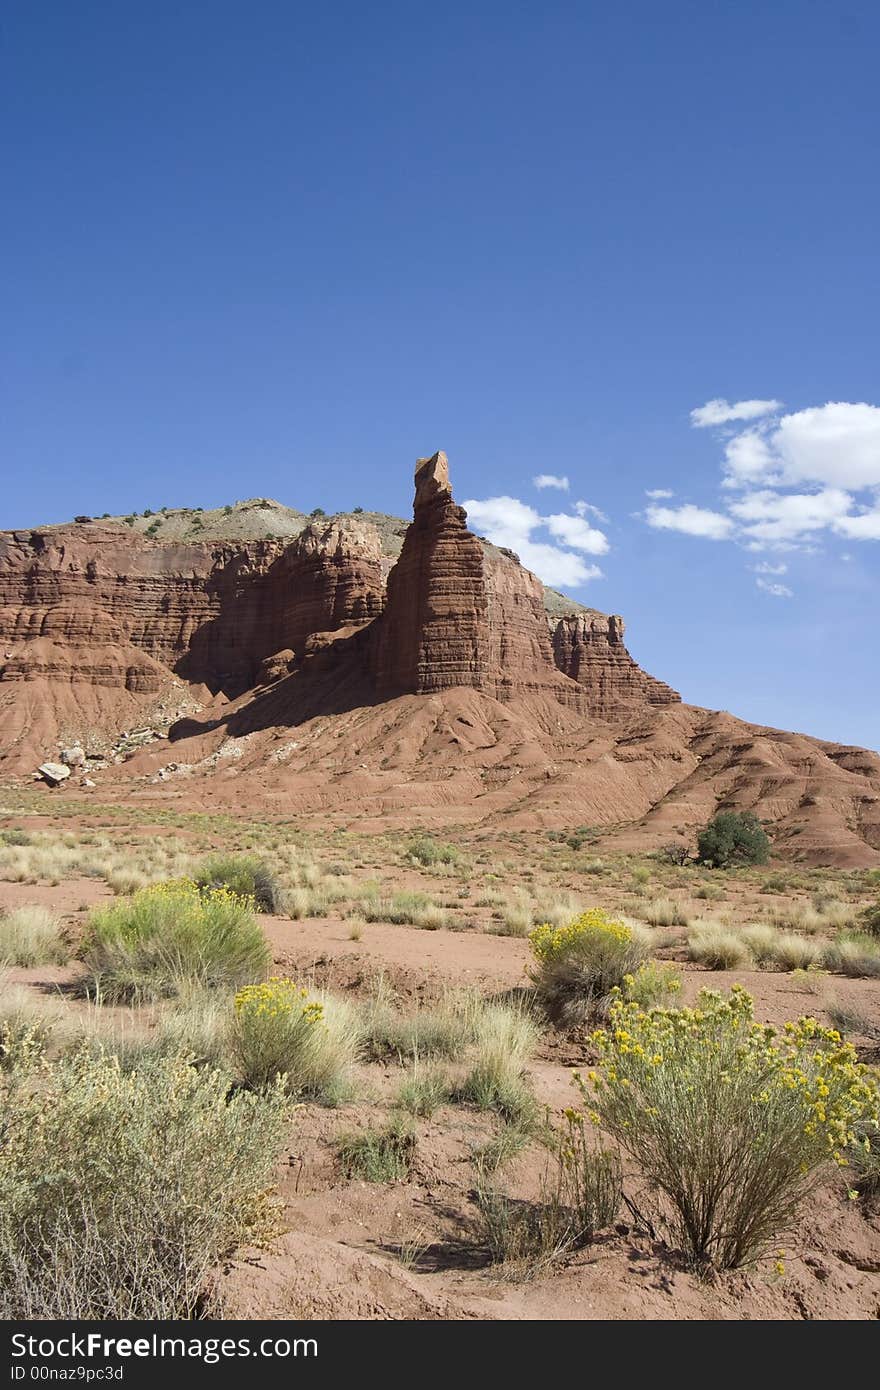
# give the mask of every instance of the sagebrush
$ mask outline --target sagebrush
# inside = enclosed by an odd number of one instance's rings
[[[276,1221],[267,1191],[286,1128],[287,1109],[279,1089],[260,1095],[230,1090],[230,1075],[219,1070],[195,1068],[184,1058],[158,1056],[127,1072],[115,1058],[82,1052],[50,1064],[36,1047],[12,1070],[0,1074],[3,1119],[0,1152],[0,1315],[7,1319],[167,1319],[199,1317],[210,1310],[210,1275],[214,1265],[241,1243],[261,1238]]]

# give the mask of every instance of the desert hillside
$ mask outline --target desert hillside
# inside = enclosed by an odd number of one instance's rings
[[[880,757],[872,752],[744,723],[727,713],[688,707],[668,684],[642,670],[625,647],[623,618],[588,609],[547,588],[512,555],[474,536],[452,495],[446,457],[418,460],[413,522],[371,512],[308,516],[261,498],[208,512],[178,510],[3,533],[0,537],[0,768],[9,776],[26,777],[70,750],[55,781],[112,795],[178,800],[187,806],[248,804],[345,825],[503,824],[510,828],[560,828],[577,821],[599,829],[608,845],[647,847],[690,835],[718,809],[752,810],[771,827],[776,852],[812,863],[867,865],[880,862]]]

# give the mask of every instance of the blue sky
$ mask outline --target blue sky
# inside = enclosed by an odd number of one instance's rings
[[[4,262],[0,526],[268,495],[304,509],[364,506],[408,514],[415,456],[446,449],[459,499],[474,501],[474,529],[517,540],[521,552],[584,601],[625,615],[633,654],[692,701],[776,725],[878,747],[880,463],[878,99],[880,12],[875,4],[800,0],[742,3],[343,3],[14,3],[3,24]],[[539,475],[568,480],[568,488],[533,486]]]

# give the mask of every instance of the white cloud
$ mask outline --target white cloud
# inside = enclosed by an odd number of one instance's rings
[[[607,515],[599,508],[582,500],[574,502],[574,511],[578,516],[583,517],[589,514],[593,516],[598,520],[604,522],[608,521]]]
[[[599,555],[607,553],[609,546],[604,533],[590,526],[582,517],[559,513],[544,518],[543,523],[554,537],[562,541],[564,545],[590,554]]]
[[[771,575],[782,575],[786,573],[789,567],[783,562],[776,564],[764,561],[753,566],[753,571],[758,574]]]
[[[568,477],[549,474],[540,474],[532,477],[532,483],[535,488],[540,490],[553,488],[568,492],[570,486]]]
[[[781,462],[786,483],[809,483],[824,484],[857,490],[880,486],[880,408],[864,403],[831,402],[821,407],[814,407],[782,417],[772,437],[772,445]]]
[[[786,585],[757,578],[756,581],[756,587],[763,592],[775,597],[782,598],[792,598],[794,595],[792,590]]]
[[[734,529],[734,523],[727,517],[720,513],[698,507],[691,504],[686,504],[676,508],[670,508],[653,505],[647,508],[645,515],[649,525],[655,529],[670,530],[714,540],[722,540],[730,537]]]
[[[480,501],[476,499],[464,502],[464,506],[471,523],[492,534],[493,543],[513,547],[515,543],[526,538],[540,525],[541,517],[535,509],[515,498],[504,495]]]
[[[715,398],[690,412],[692,427],[699,428],[724,425],[731,422],[751,420],[775,413],[782,407],[782,402],[775,400],[744,400],[731,404],[724,398]]]
[[[880,540],[880,506],[863,512],[859,514],[839,517],[834,524],[834,528],[837,533],[850,539],[861,540]]]
[[[675,495],[672,490],[663,488],[645,490],[645,495],[650,499],[656,500],[669,499]]]
[[[731,439],[725,447],[725,462],[727,474],[723,484],[727,487],[738,487],[753,482],[770,482],[776,465],[774,457],[763,435],[754,429],[745,431]]]
[[[880,407],[863,402],[832,402],[782,414],[779,401],[741,401],[732,405],[718,398],[691,412],[694,426],[726,425],[735,420],[752,421],[745,428],[725,432],[721,463],[723,508],[719,512],[701,508],[649,506],[644,516],[650,526],[713,539],[732,539],[752,552],[770,549],[816,553],[823,532],[856,541],[880,541]],[[653,500],[663,499],[666,490],[658,489],[646,493]]]
[[[809,485],[839,487],[855,490],[880,486],[880,408],[864,403],[830,402],[823,406],[810,408],[782,416],[769,427],[744,431],[727,443],[725,454],[729,485],[736,486],[758,482],[773,486]]]
[[[609,545],[603,533],[591,527],[580,517],[562,513],[543,518],[534,508],[509,495],[480,500],[472,499],[464,503],[470,525],[496,545],[513,550],[524,564],[548,584],[574,588],[603,575],[595,564],[587,564],[577,551],[593,554],[605,553]],[[535,533],[545,530],[563,542],[560,546],[534,537]]]
[[[807,494],[784,494],[765,489],[749,493],[742,499],[731,504],[729,510],[743,525],[743,534],[753,540],[767,542],[781,542],[796,541],[804,535],[835,525],[851,509],[852,497],[842,490],[829,488],[817,493]]]

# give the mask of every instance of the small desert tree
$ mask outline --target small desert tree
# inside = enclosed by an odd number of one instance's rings
[[[655,855],[656,859],[662,863],[682,867],[687,864],[691,856],[691,850],[686,842],[674,841],[663,845],[657,850]]]
[[[713,818],[698,837],[698,861],[715,868],[727,868],[733,866],[766,863],[770,852],[770,842],[757,817],[752,812],[723,812]]]

